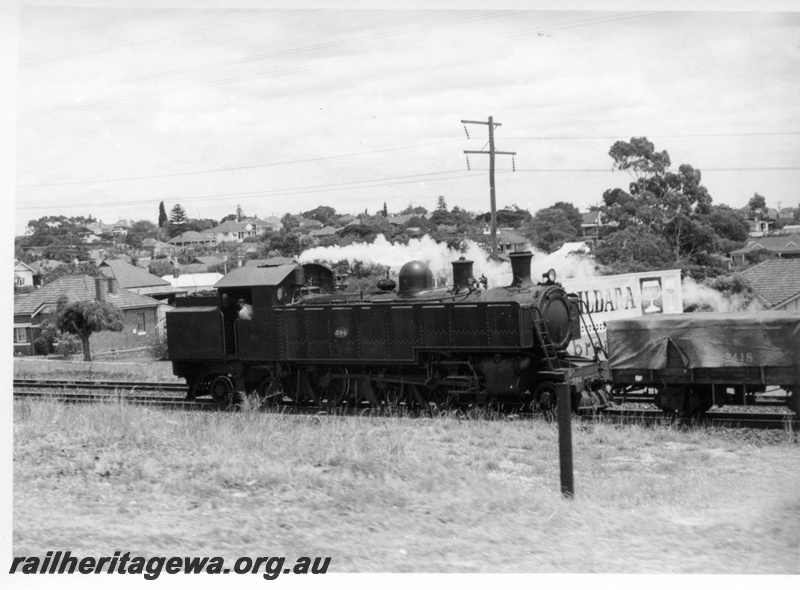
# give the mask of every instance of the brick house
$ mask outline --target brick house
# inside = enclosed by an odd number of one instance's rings
[[[750,239],[744,247],[729,253],[734,266],[743,266],[747,264],[747,255],[760,252],[767,256],[775,258],[800,258],[800,234],[789,234],[787,235],[763,237]]]
[[[76,301],[96,299],[108,301],[120,309],[124,316],[124,326],[122,332],[101,332],[91,335],[90,342],[92,353],[97,354],[113,350],[126,350],[146,346],[151,342],[156,331],[158,302],[154,299],[119,288],[115,280],[106,278],[94,278],[87,275],[76,275],[62,277],[28,294],[17,297],[14,302],[14,355],[33,355],[33,341],[39,336],[43,323],[51,317],[55,311],[58,298],[62,295],[66,295],[70,301]]]
[[[166,300],[173,302],[176,295],[186,295],[185,291],[175,288],[167,281],[139,267],[120,259],[110,259],[102,262],[98,267],[103,276],[116,279],[119,287],[140,295],[145,295],[161,301]]]
[[[739,272],[753,287],[761,299],[768,303],[769,309],[778,310],[800,310],[800,258],[776,259],[768,260]]]

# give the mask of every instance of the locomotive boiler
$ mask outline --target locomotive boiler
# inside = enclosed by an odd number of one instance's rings
[[[175,375],[187,379],[189,399],[209,395],[224,405],[247,393],[256,393],[265,403],[382,408],[397,407],[428,409],[470,404],[497,403],[544,410],[554,407],[556,383],[570,382],[574,407],[580,404],[598,406],[605,404],[601,362],[568,357],[567,344],[579,334],[582,317],[578,299],[564,292],[552,270],[536,284],[531,277],[529,251],[510,254],[513,277],[509,285],[491,288],[473,276],[471,260],[453,261],[452,284],[436,288],[430,268],[415,260],[402,266],[397,281],[382,280],[374,292],[337,291],[332,270],[321,264],[285,264],[235,269],[218,282],[215,298],[188,297],[176,300],[177,308],[167,314],[168,350]],[[238,317],[242,299],[250,311],[247,318]]]

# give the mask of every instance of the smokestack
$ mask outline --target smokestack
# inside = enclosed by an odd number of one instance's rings
[[[116,279],[112,277],[108,277],[108,291],[109,295],[113,295],[117,293],[116,284]]]
[[[468,261],[462,255],[457,261],[452,261],[453,273],[454,292],[458,292],[461,288],[469,288],[474,284],[473,269],[473,261]]]
[[[101,302],[105,300],[105,294],[103,286],[105,279],[104,277],[95,277],[95,284],[96,300]]]
[[[521,252],[513,252],[509,254],[512,267],[513,277],[511,287],[518,288],[526,288],[533,285],[530,274],[531,270],[531,261],[533,256],[530,251],[523,251]]]

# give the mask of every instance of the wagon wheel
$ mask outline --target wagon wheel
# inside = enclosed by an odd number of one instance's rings
[[[531,402],[531,408],[534,413],[542,413],[549,418],[555,418],[557,410],[557,401],[556,384],[552,382],[542,382],[534,389],[533,398]]]
[[[213,379],[210,385],[210,393],[213,399],[222,407],[227,407],[238,402],[240,397],[239,393],[235,389],[232,380],[226,375],[219,375]]]
[[[348,397],[350,392],[350,380],[346,377],[342,377],[348,372],[343,367],[340,373],[335,374],[329,369],[322,372],[315,372],[309,375],[309,381],[320,404],[330,407],[334,407],[342,405]]]

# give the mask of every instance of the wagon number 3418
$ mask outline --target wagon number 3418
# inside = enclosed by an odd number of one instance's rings
[[[745,353],[745,352],[729,352],[725,354],[725,362],[743,363],[742,364],[746,363],[751,364],[753,361],[753,354],[750,352]]]

